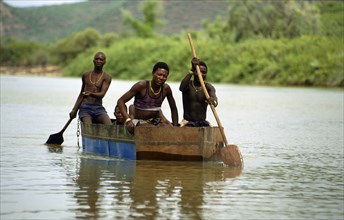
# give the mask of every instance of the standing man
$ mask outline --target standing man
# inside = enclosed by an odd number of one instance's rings
[[[167,64],[163,62],[157,62],[154,66],[152,72],[152,80],[143,80],[136,83],[131,87],[132,88],[119,98],[117,104],[121,112],[125,119],[125,123],[128,127],[128,131],[133,134],[135,125],[131,119],[139,119],[137,126],[172,126],[170,122],[163,118],[161,118],[161,105],[166,96],[171,110],[172,122],[173,126],[178,126],[178,113],[174,97],[173,96],[172,91],[169,85],[165,83],[168,77],[169,73],[169,68]],[[130,118],[125,108],[125,103],[132,99],[135,96],[134,103],[134,118]]]
[[[184,112],[183,116],[184,118],[180,126],[201,127],[211,126],[210,124],[206,119],[206,115],[208,104],[209,103],[213,104],[215,108],[218,104],[217,100],[215,88],[209,83],[205,82],[205,86],[209,94],[210,97],[208,101],[202,89],[201,84],[196,71],[196,65],[199,65],[203,80],[205,80],[207,75],[208,69],[206,63],[196,58],[193,58],[191,62],[192,65],[191,69],[181,82],[179,89],[182,93],[183,105]],[[194,80],[191,80],[193,75]]]
[[[102,100],[106,93],[110,85],[112,80],[111,76],[103,71],[103,67],[106,63],[106,55],[102,52],[97,52],[93,58],[94,70],[83,73],[82,78],[82,84],[80,93],[72,110],[70,113],[70,118],[75,118],[78,110],[78,103],[82,102],[79,109],[79,119],[85,123],[93,123],[93,122],[105,124],[112,124],[112,123],[105,109],[102,104]]]

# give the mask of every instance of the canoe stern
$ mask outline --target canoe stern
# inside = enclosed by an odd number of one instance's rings
[[[129,134],[124,126],[112,125],[95,124],[91,124],[81,123],[82,135],[82,144],[84,153],[89,153],[118,158],[132,160],[136,160],[136,149],[134,141],[133,136]]]

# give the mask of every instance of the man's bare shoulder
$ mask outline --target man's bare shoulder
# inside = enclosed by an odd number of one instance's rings
[[[87,76],[93,72],[91,71],[87,71],[83,72],[82,76]]]
[[[214,89],[215,88],[211,83],[205,82],[205,86],[208,88],[210,88]]]
[[[129,90],[134,91],[136,92],[146,88],[146,81],[144,80],[143,80],[136,82],[131,88],[131,89]]]
[[[110,80],[111,81],[112,80],[112,76],[109,74],[105,72],[104,73],[104,79],[106,80]]]
[[[168,85],[170,84],[164,83],[163,86],[164,91],[170,91],[171,89],[172,88]]]
[[[135,85],[140,86],[144,86],[145,87],[146,86],[146,82],[148,81],[145,80],[140,80],[142,81],[137,81],[139,82],[135,83]]]
[[[84,79],[89,76],[92,72],[93,71],[86,71],[82,73],[82,78]]]

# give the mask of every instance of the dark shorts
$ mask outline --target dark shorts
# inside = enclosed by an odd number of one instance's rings
[[[211,124],[207,121],[188,121],[188,123],[184,126],[191,127],[209,127],[210,125]]]
[[[89,116],[93,119],[95,119],[102,115],[107,114],[107,113],[105,109],[102,105],[98,104],[90,103],[82,103],[79,109],[79,118],[81,119],[84,117]]]

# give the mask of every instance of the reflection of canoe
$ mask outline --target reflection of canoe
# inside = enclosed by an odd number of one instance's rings
[[[87,124],[81,123],[82,142],[83,152],[118,158],[133,160],[163,160],[186,161],[221,161],[220,148],[223,144],[222,138],[218,127],[199,127],[195,128],[187,127],[136,127],[134,136],[130,135],[124,126],[96,124]]]
[[[111,202],[119,202],[118,207],[127,195],[127,188],[133,180],[135,175],[136,163],[138,161],[128,160],[114,160],[94,157],[89,155],[85,155],[78,158],[79,169],[77,169],[76,175],[72,175],[73,179],[77,185],[77,188],[72,193],[77,203],[77,208],[73,211],[77,217],[77,219],[81,218],[102,219],[104,207],[108,207],[108,200],[111,195]],[[70,171],[74,169],[67,169]]]
[[[86,184],[90,183],[89,179],[96,180],[93,182],[99,183],[99,180],[104,173],[112,173],[111,177],[114,180],[123,180],[132,181],[134,177],[135,173],[136,165],[136,161],[130,160],[120,160],[102,159],[87,155],[86,157],[84,156],[80,157],[80,164],[78,176],[78,180],[83,179],[87,182]]]

